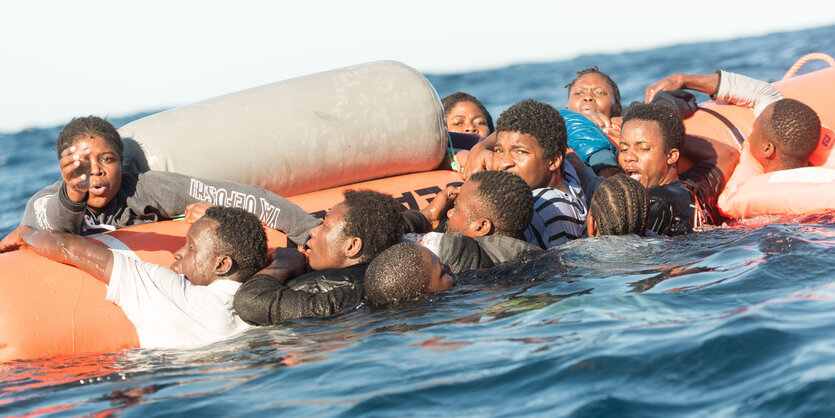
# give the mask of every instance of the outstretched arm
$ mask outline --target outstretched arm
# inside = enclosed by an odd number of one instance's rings
[[[650,103],[654,97],[658,92],[685,89],[693,90],[712,95],[715,93],[719,82],[719,76],[717,73],[707,74],[685,74],[677,73],[663,79],[646,88],[645,93],[645,103]]]
[[[711,74],[692,75],[684,74],[674,74],[648,87],[645,92],[645,102],[649,103],[658,92],[667,90],[688,89],[710,94],[713,99],[727,102],[742,106],[753,107],[755,116],[759,115],[767,106],[783,98],[777,89],[767,82],[742,75],[724,71]]]
[[[26,247],[49,259],[74,266],[86,272],[104,283],[108,285],[113,265],[113,255],[109,249],[94,244],[82,237],[64,232],[49,230],[38,230],[29,226],[20,226],[5,238],[0,245],[0,252]]]

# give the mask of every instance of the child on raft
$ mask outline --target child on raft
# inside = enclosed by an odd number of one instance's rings
[[[456,92],[442,99],[442,103],[449,132],[472,134],[484,138],[494,131],[494,127],[492,117],[483,104],[475,97],[467,93],[461,92]]]
[[[302,244],[307,242],[309,230],[319,224],[318,220],[280,196],[255,186],[226,181],[203,179],[175,173],[154,171],[141,172],[122,172],[123,143],[117,130],[106,120],[93,116],[74,118],[63,128],[56,141],[60,172],[62,179],[38,192],[28,201],[20,224],[41,229],[51,229],[85,235],[128,226],[170,219],[185,212],[190,203],[205,202],[219,206],[240,207],[254,214],[269,227],[285,232],[294,243]]]

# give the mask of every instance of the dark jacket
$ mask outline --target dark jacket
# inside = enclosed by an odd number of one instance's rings
[[[310,272],[290,280],[282,286],[277,279],[265,274],[256,275],[241,285],[234,298],[233,307],[242,320],[250,324],[263,326],[277,324],[300,318],[317,317],[322,318],[334,315],[359,306],[365,297],[364,276],[368,264],[364,263],[344,268]]]

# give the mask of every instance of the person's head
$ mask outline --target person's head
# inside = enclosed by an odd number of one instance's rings
[[[636,234],[642,236],[646,235],[649,201],[647,190],[637,181],[622,174],[616,174],[604,180],[595,191],[590,201],[587,222],[588,235],[592,237],[602,235],[619,235]]]
[[[461,186],[453,208],[448,211],[447,233],[459,233],[470,237],[490,235],[497,235],[521,238],[532,217],[534,199],[530,189],[522,178],[505,171],[483,171],[474,174]]]
[[[191,225],[186,236],[186,242],[175,254],[175,261],[171,266],[172,271],[185,275],[194,285],[208,285],[218,279],[225,279],[243,282],[263,267],[267,259],[267,240],[262,224],[256,216],[242,209],[213,206],[207,209],[204,216]]]
[[[56,141],[56,149],[59,159],[65,149],[74,146],[79,150],[84,149],[90,149],[90,184],[87,204],[90,209],[97,212],[111,201],[120,189],[121,183],[123,151],[123,145],[119,134],[112,124],[101,118],[93,116],[73,118],[61,131]]]
[[[620,116],[622,108],[620,94],[617,84],[606,73],[602,72],[596,66],[577,72],[578,76],[565,86],[568,90],[568,103],[567,108],[585,115],[600,112],[610,118]]]
[[[618,152],[618,162],[625,174],[637,180],[647,189],[667,184],[677,179],[677,166],[680,144],[684,140],[685,132],[683,122],[677,110],[670,106],[662,104],[632,104],[624,113]]]
[[[483,104],[476,98],[469,94],[461,92],[456,92],[442,99],[442,103],[444,111],[448,129],[452,132],[474,134],[483,137],[487,136],[494,131],[493,119]]]
[[[817,148],[821,133],[820,119],[813,109],[799,101],[792,99],[781,99],[767,107],[756,120],[749,141],[751,153],[767,172],[783,169],[799,168],[807,166],[809,158]]]
[[[331,208],[325,216],[324,222],[310,231],[310,238],[306,244],[310,267],[314,270],[322,270],[346,267],[356,264],[369,262],[385,249],[399,242],[405,231],[405,225],[402,215],[402,206],[389,195],[369,190],[346,190],[344,194],[344,201]]]
[[[373,260],[366,271],[364,280],[367,300],[370,305],[379,307],[418,300],[431,294],[446,290],[455,285],[456,277],[451,271],[448,265],[442,264],[436,255],[426,248],[420,245],[412,243],[399,243],[385,250]]]
[[[562,162],[567,148],[567,134],[565,121],[556,109],[547,104],[528,99],[514,104],[501,114],[497,122],[497,141],[494,148],[493,169],[507,171],[522,177],[531,189],[546,187],[553,184],[555,179],[560,179]]]

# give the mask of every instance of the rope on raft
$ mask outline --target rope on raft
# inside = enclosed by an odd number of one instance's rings
[[[828,55],[824,53],[811,53],[805,55],[798,60],[788,71],[784,76],[783,79],[784,80],[788,79],[794,76],[801,67],[806,63],[812,60],[822,60],[827,62],[831,67],[835,67],[835,59]]]

